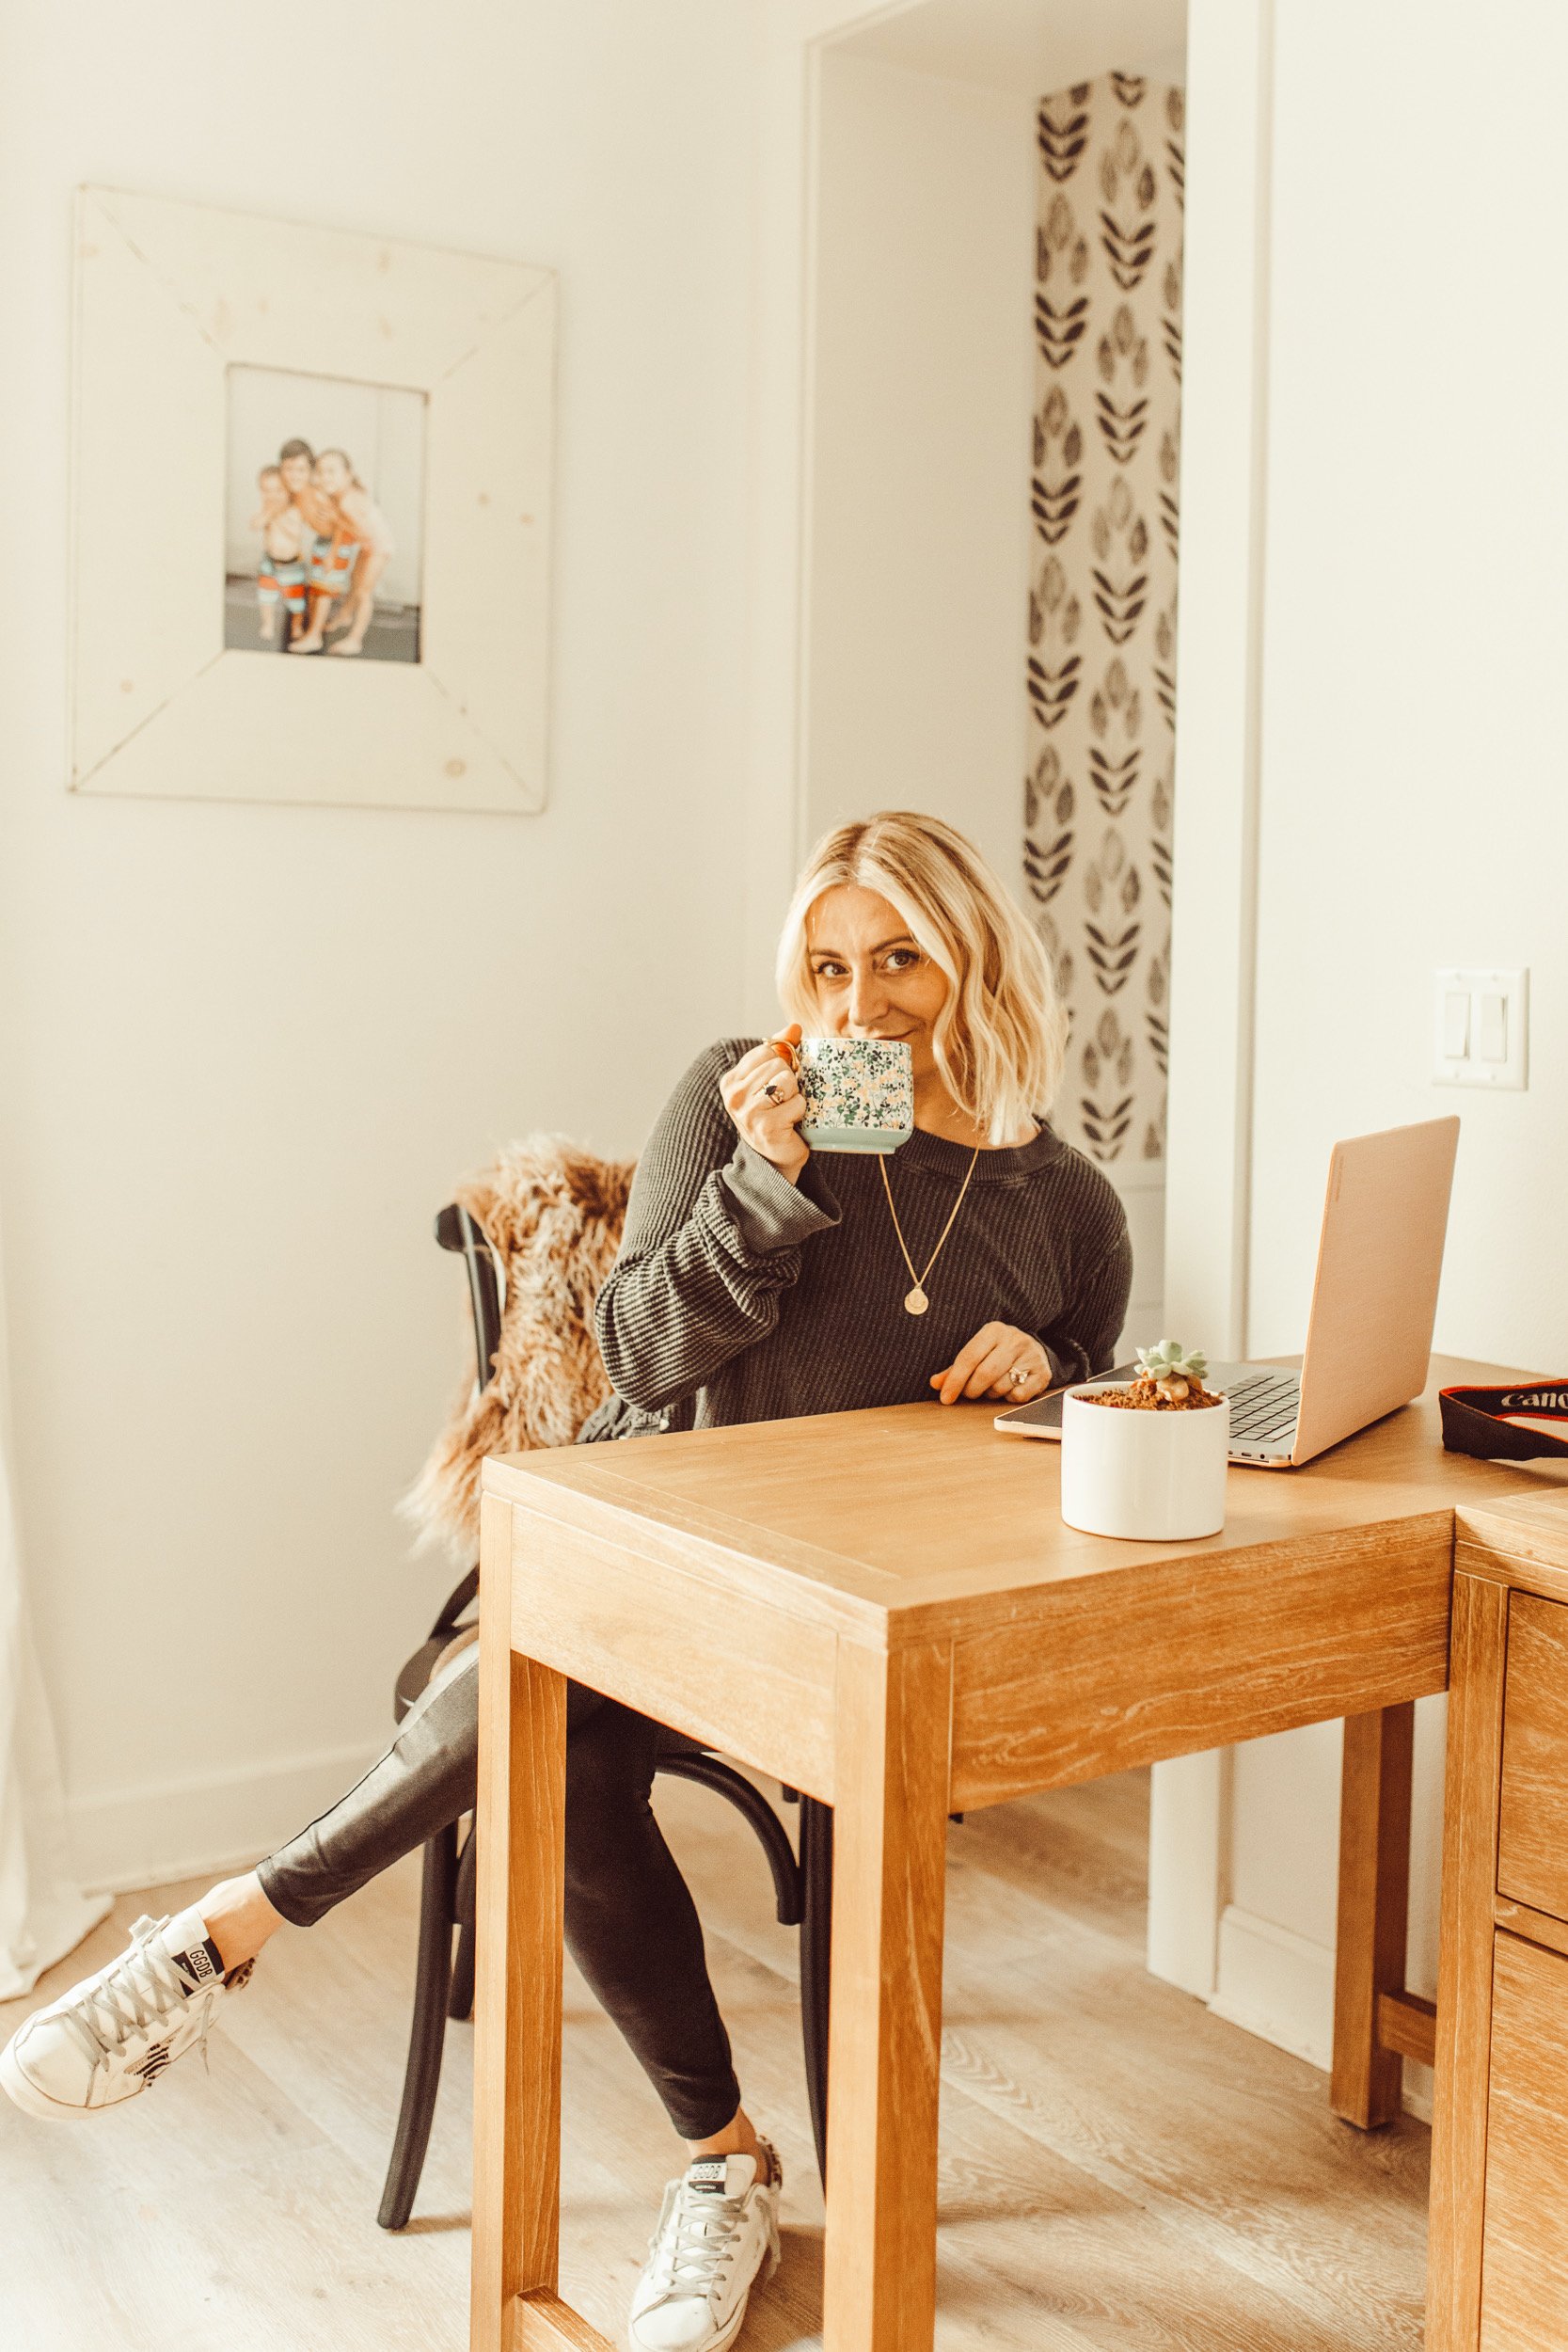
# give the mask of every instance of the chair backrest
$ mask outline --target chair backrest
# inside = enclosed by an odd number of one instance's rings
[[[476,1375],[479,1388],[483,1391],[493,1376],[500,1337],[501,1279],[494,1252],[478,1224],[467,1209],[453,1201],[438,1212],[435,1226],[436,1238],[443,1249],[463,1255],[467,1275],[476,1357]]]
[[[507,1146],[488,1168],[466,1181],[436,1221],[436,1241],[466,1263],[477,1378],[455,1402],[403,1510],[421,1533],[471,1552],[477,1542],[483,1458],[568,1443],[610,1391],[593,1329],[594,1303],[618,1248],[633,1170],[631,1164],[606,1161],[562,1138],[540,1136]]]

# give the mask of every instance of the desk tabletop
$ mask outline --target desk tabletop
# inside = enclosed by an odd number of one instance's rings
[[[1059,1446],[996,1432],[994,1404],[895,1406],[496,1458],[485,1467],[485,1490],[604,1540],[680,1548],[691,1567],[705,1563],[786,1612],[864,1634],[877,1620],[906,1637],[923,1629],[974,1630],[1043,1587],[1072,1585],[1118,1571],[1186,1570],[1197,1563],[1234,1566],[1275,1547],[1331,1546],[1339,1532],[1451,1515],[1457,1506],[1517,1495],[1568,1496],[1568,1462],[1487,1463],[1442,1451],[1436,1391],[1454,1382],[1495,1384],[1527,1376],[1514,1368],[1434,1356],[1424,1396],[1297,1470],[1230,1470],[1226,1527],[1218,1536],[1178,1545],[1088,1536],[1063,1524],[1059,1509]]]

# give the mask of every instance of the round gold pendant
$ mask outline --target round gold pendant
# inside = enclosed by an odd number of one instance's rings
[[[916,1316],[923,1315],[927,1310],[929,1302],[924,1290],[918,1283],[907,1295],[903,1302],[907,1312]]]

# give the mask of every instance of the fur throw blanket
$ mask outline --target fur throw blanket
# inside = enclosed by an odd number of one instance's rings
[[[503,1283],[500,1338],[492,1377],[482,1391],[467,1381],[402,1509],[422,1536],[474,1557],[479,1540],[481,1471],[485,1456],[569,1444],[610,1391],[593,1329],[594,1304],[619,1246],[635,1163],[604,1161],[563,1138],[536,1135],[506,1148],[492,1166],[457,1187],[454,1198],[477,1221],[499,1263]]]

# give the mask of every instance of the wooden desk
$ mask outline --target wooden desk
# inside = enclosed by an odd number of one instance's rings
[[[995,1434],[991,1407],[910,1406],[532,1454],[486,1464],[482,1559],[482,1723],[472,2343],[476,2352],[609,2352],[600,2336],[557,2297],[565,1677],[605,1692],[836,1806],[824,2352],[922,2352],[934,2326],[938,2073],[947,1813],[1327,1718],[1349,1717],[1335,2103],[1363,2122],[1392,2112],[1402,2047],[1431,2053],[1431,2019],[1402,1996],[1411,1702],[1446,1686],[1456,1503],[1551,1486],[1554,1473],[1443,1454],[1431,1394],[1298,1473],[1231,1470],[1227,1526],[1218,1538],[1167,1547],[1089,1538],[1060,1521],[1057,1449]],[[1509,1369],[1433,1359],[1434,1383],[1519,1377]]]

